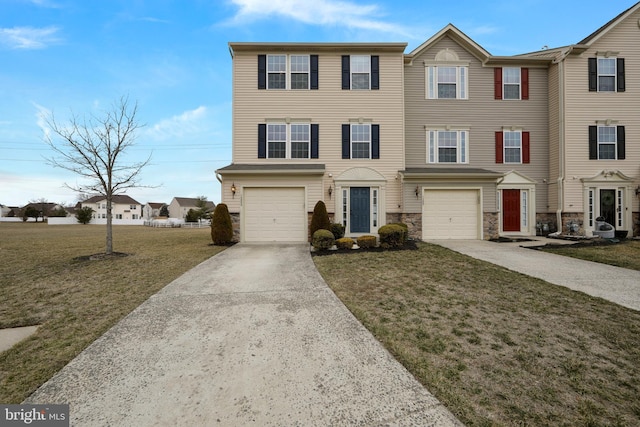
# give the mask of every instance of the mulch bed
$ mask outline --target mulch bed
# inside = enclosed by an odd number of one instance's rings
[[[394,248],[383,248],[379,246],[372,248],[346,249],[329,250],[325,250],[319,251],[315,250],[311,252],[311,256],[323,256],[337,254],[353,254],[367,252],[379,253],[395,251],[414,250],[418,250],[417,243],[413,240],[408,240],[402,247]]]

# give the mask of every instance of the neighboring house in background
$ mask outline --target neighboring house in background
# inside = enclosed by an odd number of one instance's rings
[[[229,43],[233,64],[233,139],[232,164],[217,170],[218,178],[222,184],[222,201],[228,205],[240,241],[308,241],[308,220],[317,201],[323,200],[335,222],[344,224],[348,235],[376,234],[380,226],[399,218],[402,211],[401,183],[397,171],[404,169],[403,74],[403,53],[406,43]]]
[[[602,217],[619,230],[627,230],[634,235],[640,235],[640,222],[638,198],[640,178],[640,3],[637,3],[577,44],[564,47],[531,53],[526,57],[547,57],[552,59],[549,75],[550,165],[549,188],[549,208],[556,212],[556,219],[565,231],[574,223],[581,234],[592,235],[596,218]]]
[[[0,204],[0,217],[7,217],[12,210],[12,208],[11,207]]]
[[[160,212],[163,206],[167,205],[164,203],[148,202],[150,203],[145,204],[143,208],[143,218],[149,220],[160,216]]]
[[[112,219],[133,220],[142,219],[142,206],[139,202],[127,195],[118,195],[113,196],[112,205]],[[107,205],[106,196],[99,196],[94,196],[84,201],[80,202],[80,207],[91,207],[94,211],[93,218],[100,219],[107,219]]]
[[[31,202],[24,206],[20,210],[20,216],[27,208],[31,207],[40,212],[40,218],[48,218],[55,210],[65,209],[63,206],[55,203],[47,202]]]
[[[324,201],[333,220],[345,225],[347,235],[377,234],[379,226],[396,221],[407,222],[411,237],[425,239],[487,239],[502,236],[530,236],[541,232],[544,227],[592,235],[596,218],[602,216],[618,229],[640,235],[640,121],[640,46],[638,42],[640,9],[639,2],[576,45],[511,56],[494,56],[450,24],[409,54],[404,54],[405,43],[229,43],[233,64],[233,131],[232,164],[215,171],[222,186],[222,202],[228,205],[240,241],[306,241],[309,215],[318,199]]]
[[[193,210],[201,209],[198,205],[200,199],[194,198],[178,197],[174,197],[168,207],[169,214],[170,218],[186,219],[185,218],[190,209],[195,209]],[[205,205],[208,212],[212,212],[215,208],[215,204],[210,201],[206,201]]]

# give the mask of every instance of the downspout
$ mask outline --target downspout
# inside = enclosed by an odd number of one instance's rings
[[[559,95],[558,105],[559,111],[559,125],[558,156],[559,168],[557,182],[558,200],[558,204],[556,212],[557,230],[558,232],[562,233],[563,228],[562,221],[562,217],[564,202],[564,194],[565,166],[565,92],[565,78],[564,61],[570,50],[561,58],[558,64],[559,68],[559,89],[558,87]]]

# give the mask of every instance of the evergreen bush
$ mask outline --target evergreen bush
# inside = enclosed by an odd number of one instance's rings
[[[357,244],[361,249],[374,248],[376,245],[376,236],[370,235],[364,235],[357,238]]]
[[[327,250],[332,247],[335,243],[335,239],[333,235],[329,230],[324,229],[320,229],[313,233],[312,239],[312,243],[313,247],[317,250]]]
[[[331,225],[327,211],[326,206],[323,201],[318,201],[315,205],[311,221],[310,228],[310,235],[313,236],[316,231],[321,229],[326,230],[330,230]]]
[[[340,239],[340,238],[344,237],[345,231],[345,229],[343,225],[339,223],[334,223],[330,224],[330,230],[333,234],[336,240]]]
[[[383,226],[379,228],[380,243],[383,248],[393,248],[402,247],[406,240],[406,236],[407,232],[405,228],[404,228],[398,224],[388,224]]]
[[[226,245],[232,242],[233,236],[233,228],[231,218],[226,204],[220,203],[215,208],[211,222],[211,235],[214,245]]]
[[[338,249],[352,249],[352,248],[354,244],[354,240],[348,237],[343,237],[336,240],[335,243]]]

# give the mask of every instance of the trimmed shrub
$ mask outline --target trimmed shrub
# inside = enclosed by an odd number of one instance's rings
[[[409,236],[408,226],[406,223],[400,222],[396,222],[398,223],[392,223],[389,225],[397,225],[402,227],[405,233],[404,238],[405,243],[407,241]]]
[[[376,245],[376,236],[370,235],[364,235],[357,238],[357,244],[359,247],[364,249],[369,248],[374,248]]]
[[[215,208],[211,221],[211,235],[214,245],[225,245],[231,243],[233,238],[233,228],[231,219],[227,205],[223,203],[219,203]]]
[[[317,250],[327,250],[332,247],[335,243],[335,239],[332,232],[325,229],[321,229],[313,233],[312,239],[312,243],[313,247]]]
[[[336,240],[335,243],[338,249],[352,249],[353,246],[355,242],[351,238],[347,237],[343,237]]]
[[[326,206],[323,201],[318,201],[315,205],[311,221],[310,228],[310,235],[313,236],[316,231],[322,229],[326,230],[330,230],[331,225],[327,211]]]
[[[401,247],[404,245],[406,238],[406,230],[401,226],[397,224],[388,224],[383,226],[379,228],[380,241],[382,248],[392,248]]]
[[[336,240],[340,239],[340,238],[344,237],[345,231],[345,229],[343,225],[339,223],[332,223],[329,229],[333,234]]]

